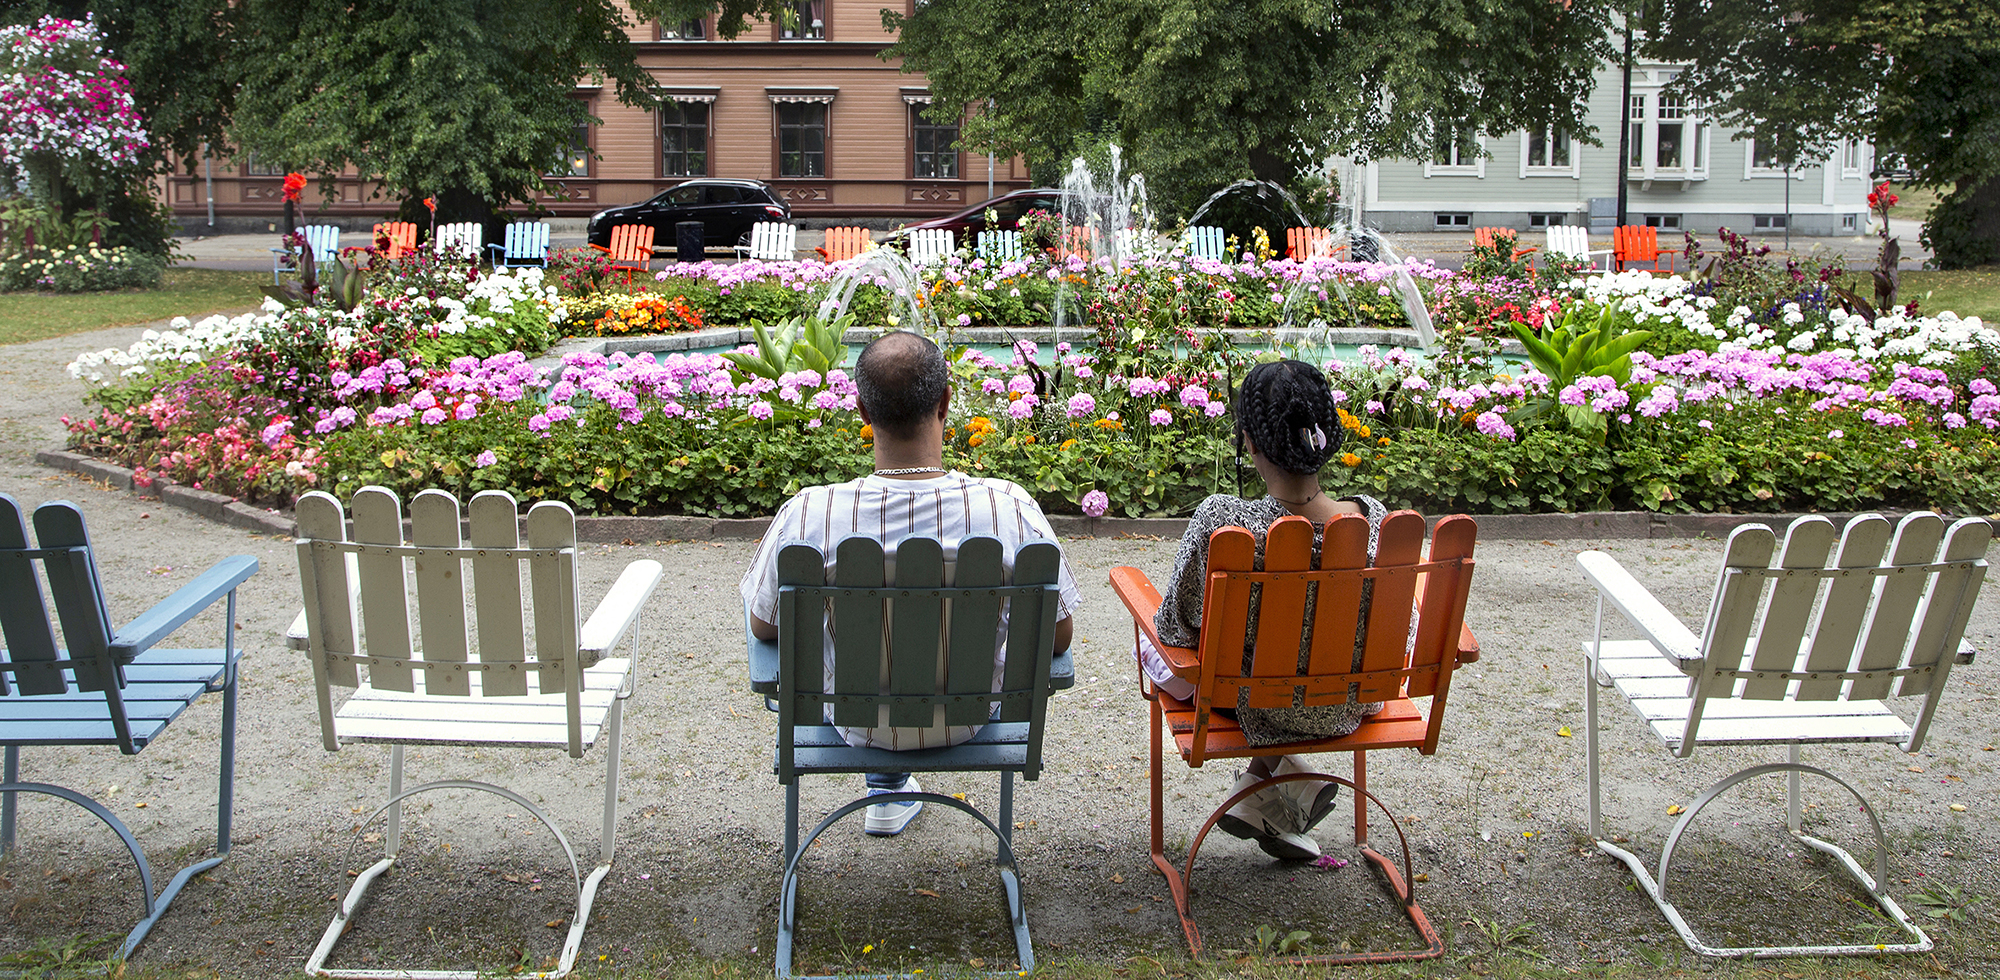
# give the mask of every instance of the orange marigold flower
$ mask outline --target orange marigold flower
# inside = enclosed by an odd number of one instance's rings
[[[1390,445],[1391,441],[1389,437],[1384,436],[1377,439],[1377,445],[1379,446],[1386,447]]]
[[[1023,393],[1016,391],[1009,391],[1008,394],[1009,401],[1016,401],[1020,399]]]
[[[968,438],[968,445],[971,447],[976,447],[982,444],[985,440],[985,435],[976,432]]]
[[[1028,434],[1022,438],[1025,445],[1032,445],[1036,443],[1036,436],[1033,434]]]
[[[1371,429],[1366,425],[1359,425],[1355,430],[1358,436],[1365,439],[1371,437]]]
[[[1122,430],[1124,427],[1122,421],[1106,418],[1099,418],[1092,423],[1093,426],[1101,429],[1114,430]]]
[[[1360,456],[1350,452],[1341,454],[1340,460],[1342,464],[1351,467],[1358,466],[1362,461]]]
[[[874,434],[871,424],[864,424],[859,431],[860,438],[872,440]]]
[[[1077,439],[1072,438],[1066,440],[1059,445],[1059,450],[1066,450],[1071,448],[1077,443]]]

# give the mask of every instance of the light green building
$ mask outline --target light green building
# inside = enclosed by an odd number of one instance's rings
[[[1709,236],[1719,227],[1760,236],[1784,234],[1851,236],[1863,233],[1874,150],[1866,143],[1843,143],[1830,158],[1786,172],[1751,140],[1704,117],[1700,108],[1663,91],[1678,71],[1676,65],[1640,62],[1632,76],[1627,224],[1653,225],[1665,232],[1692,230]],[[1386,232],[1455,231],[1490,226],[1536,231],[1551,224],[1589,225],[1606,236],[1615,222],[1622,71],[1614,64],[1598,71],[1586,115],[1604,146],[1589,146],[1560,131],[1444,134],[1431,160],[1386,160],[1341,167],[1342,181],[1358,188],[1362,224]]]

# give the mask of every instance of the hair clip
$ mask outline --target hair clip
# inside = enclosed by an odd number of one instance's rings
[[[1310,431],[1301,429],[1301,437],[1305,444],[1316,451],[1324,451],[1328,444],[1328,439],[1321,427],[1316,424]]]

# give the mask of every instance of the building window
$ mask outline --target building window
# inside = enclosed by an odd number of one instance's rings
[[[926,105],[910,105],[909,109],[913,136],[913,177],[951,179],[959,176],[957,141],[959,132],[956,124],[940,124],[927,119],[923,113]]]
[[[670,98],[660,107],[661,176],[706,176],[709,172],[707,155],[710,117],[710,104],[703,101],[681,101]]]
[[[701,17],[670,24],[659,24],[658,37],[661,40],[702,41],[707,39],[706,20]]]
[[[1859,226],[1859,215],[1849,213],[1842,216],[1842,226],[1843,230],[1852,231],[1857,230]]]
[[[1677,231],[1681,229],[1681,214],[1645,214],[1642,222],[1646,226],[1666,230]]]
[[[776,102],[778,133],[779,177],[826,177],[826,149],[828,122],[828,102]]]
[[[1426,176],[1441,175],[1466,175],[1483,177],[1484,168],[1483,139],[1473,128],[1439,127],[1435,134],[1431,158],[1426,164]]]
[[[1527,167],[1538,169],[1558,169],[1567,170],[1571,167],[1572,151],[1572,142],[1566,133],[1558,127],[1549,127],[1529,132],[1526,136]]]
[[[587,113],[577,121],[572,131],[569,144],[565,150],[563,162],[545,176],[556,177],[590,177],[592,121]]]
[[[824,40],[826,36],[825,13],[825,0],[795,0],[786,4],[779,18],[779,35],[780,39],[811,40]]]
[[[1761,143],[1751,139],[1748,152],[1749,158],[1749,165],[1752,170],[1781,171],[1785,169],[1784,163],[1778,158],[1775,147],[1767,142]]]
[[[1782,230],[1788,227],[1788,216],[1783,214],[1758,214],[1753,216],[1753,227],[1757,230]]]
[[[1471,215],[1467,213],[1453,213],[1439,212],[1434,215],[1434,227],[1441,229],[1448,229],[1465,228],[1470,226]]]
[[[1645,162],[1644,152],[1647,109],[1647,98],[1642,95],[1631,96],[1629,108],[1628,167],[1632,170],[1643,170]]]
[[[1863,157],[1862,144],[1858,141],[1849,141],[1842,146],[1841,157],[1842,178],[1860,177],[1862,171],[1862,161]]]
[[[1543,228],[1566,225],[1567,215],[1560,213],[1534,213],[1529,215],[1529,224],[1531,228]]]
[[[1688,103],[1680,96],[1661,93],[1651,93],[1631,96],[1627,156],[1629,178],[1642,180],[1665,179],[1695,180],[1708,178],[1708,156],[1712,128],[1697,106]]]
[[[267,163],[254,153],[248,153],[244,157],[242,167],[244,176],[251,177],[281,177],[286,175],[287,171],[283,165],[274,163]]]

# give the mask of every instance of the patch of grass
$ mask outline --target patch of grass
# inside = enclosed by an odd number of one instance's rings
[[[180,316],[196,319],[214,312],[249,310],[262,301],[258,286],[269,281],[269,274],[261,272],[191,268],[168,268],[161,289],[72,294],[24,293],[0,294],[0,344],[21,343],[111,327],[126,326]]]
[[[1990,266],[1977,270],[1941,271],[1906,271],[1901,274],[1899,296],[1901,302],[1920,301],[1920,313],[1931,314],[1948,310],[1958,313],[1962,317],[1978,316],[1987,321],[2000,320],[2000,267]]]
[[[1942,193],[1947,193],[1949,189],[1939,190],[1920,188],[1914,188],[1899,184],[1892,184],[1891,191],[1899,200],[1890,210],[1891,217],[1898,220],[1922,221],[1926,219],[1931,209],[1940,198]]]

